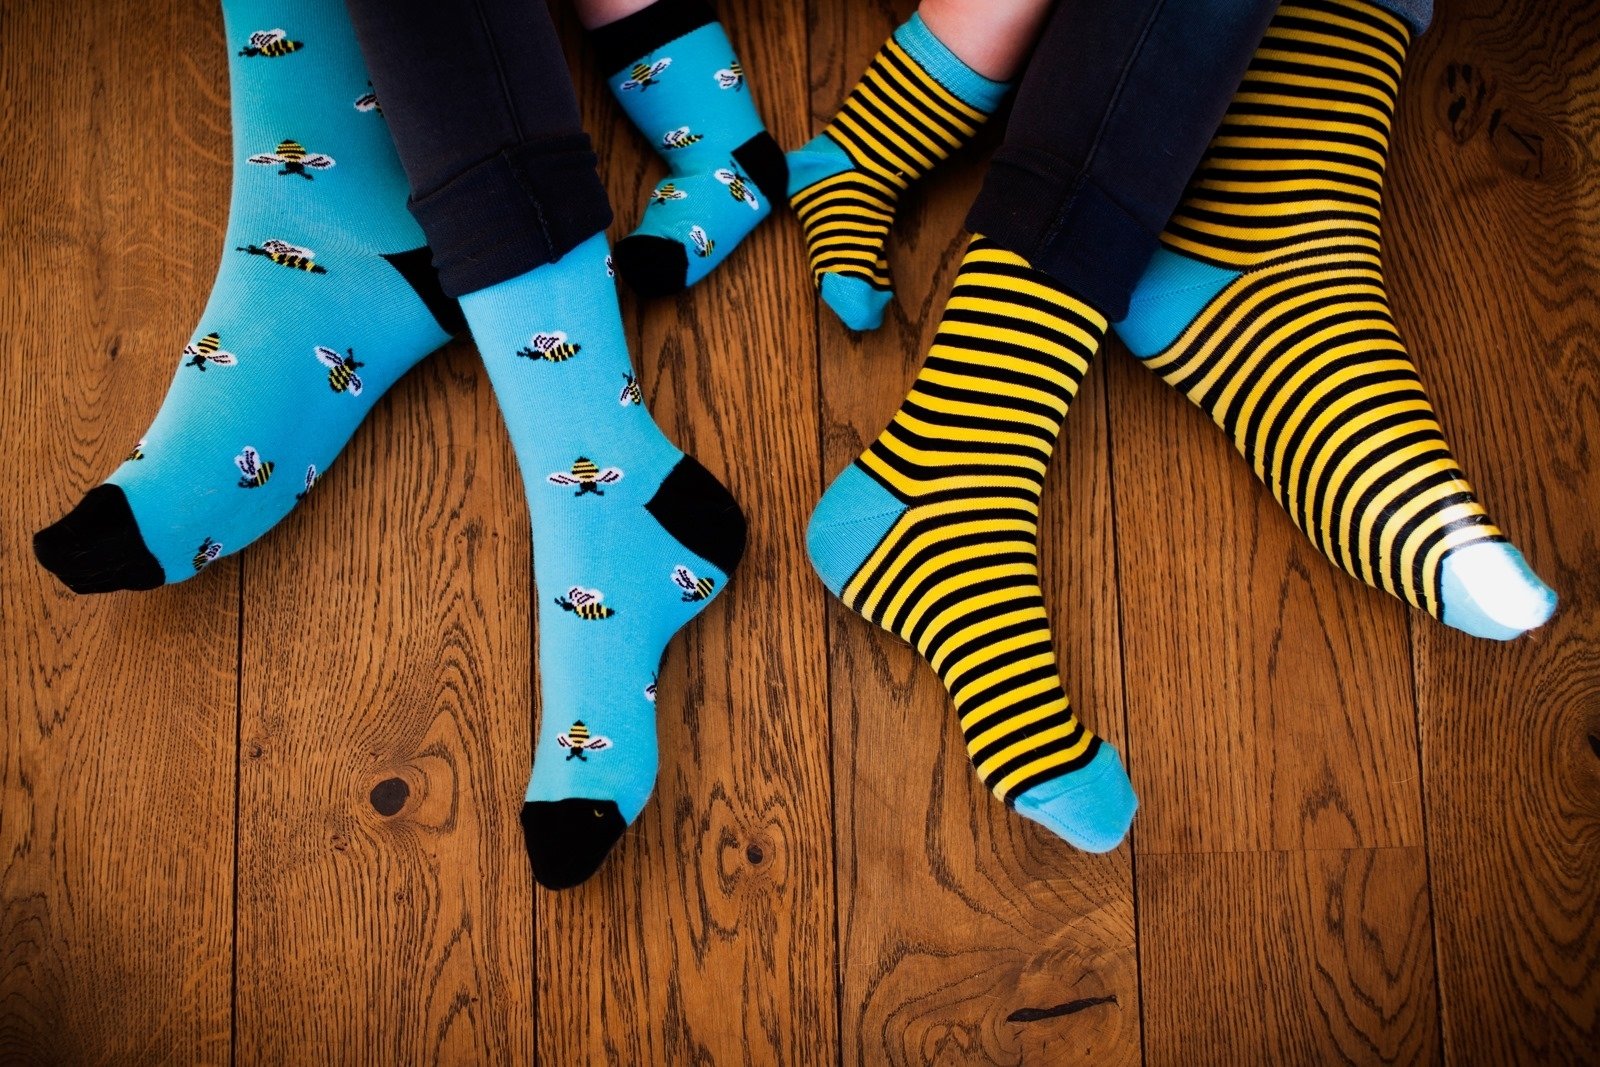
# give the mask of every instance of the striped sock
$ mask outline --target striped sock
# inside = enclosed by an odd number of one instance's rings
[[[1217,421],[1310,540],[1342,569],[1473,635],[1507,640],[1547,621],[1556,599],[1480,506],[1452,455],[1390,313],[1380,261],[1381,197],[1393,115],[1409,32],[1404,22],[1364,0],[1303,0],[1281,7],[1143,281],[1118,331],[1134,353]]]
[[[789,198],[802,224],[815,282],[822,298],[852,330],[876,329],[892,296],[885,246],[901,192],[971,138],[998,105],[1009,85],[988,80],[969,68],[933,34],[916,14],[883,45],[824,132],[789,156]]]
[[[1017,256],[975,236],[962,265],[931,352],[907,399],[879,439],[834,481],[818,505],[807,532],[811,559],[827,585],[854,610],[910,643],[931,663],[952,694],[972,761],[982,781],[1004,801],[1085,851],[1107,851],[1123,840],[1137,803],[1116,751],[1085,728],[1072,712],[1057,669],[1037,568],[1037,516],[1046,467],[1068,408],[1106,327],[1104,319]]]

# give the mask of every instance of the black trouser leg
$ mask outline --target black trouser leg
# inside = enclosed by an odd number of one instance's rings
[[[493,285],[558,258],[609,224],[612,215],[588,136],[582,129],[570,74],[544,0],[346,0],[381,108],[411,185],[410,208],[426,233],[445,292],[454,297]]]
[[[1126,316],[1128,299],[1157,247],[1161,233],[1221,121],[1276,8],[1276,0],[1060,0],[1020,83],[1005,135],[966,223],[970,231],[988,236],[1048,274],[1114,321]]]

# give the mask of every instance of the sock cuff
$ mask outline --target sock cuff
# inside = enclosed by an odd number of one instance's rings
[[[608,79],[657,49],[703,26],[718,22],[715,13],[705,0],[657,0],[652,5],[592,31],[590,35],[600,60],[604,76]]]
[[[930,77],[970,106],[985,113],[992,113],[1011,87],[1011,83],[991,80],[970,68],[932,32],[917,12],[895,31],[892,38]]]

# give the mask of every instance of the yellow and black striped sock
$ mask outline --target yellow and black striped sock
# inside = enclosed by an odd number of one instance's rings
[[[1409,28],[1392,14],[1364,0],[1299,0],[1281,6],[1144,279],[1118,332],[1147,365],[1214,418],[1312,542],[1342,569],[1472,634],[1506,640],[1546,621],[1556,599],[1487,516],[1455,462],[1390,313],[1380,259],[1382,187]]]
[[[916,15],[883,45],[822,135],[788,155],[790,201],[802,224],[814,278],[822,298],[852,330],[878,327],[892,294],[885,246],[899,196],[917,179],[969,140],[998,104],[1009,86],[977,75],[936,38]]]
[[[854,610],[912,644],[936,669],[954,700],[970,756],[983,782],[1007,803],[1082,849],[1101,852],[1117,846],[1127,831],[1136,802],[1119,757],[1073,714],[1058,671],[1036,563],[1039,504],[1046,471],[1062,422],[1107,326],[1103,317],[1011,252],[975,236],[965,256],[930,354],[908,397],[878,440],[831,484],[812,517],[807,538],[812,561],[828,586]]]

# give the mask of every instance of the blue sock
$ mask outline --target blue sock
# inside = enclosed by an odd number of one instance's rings
[[[935,36],[918,15],[913,15],[880,49],[832,122],[815,139],[788,155],[788,197],[803,227],[813,274],[822,300],[853,330],[869,330],[879,326],[893,293],[884,249],[900,195],[918,178],[970,139],[999,104],[1009,86],[986,78],[969,68]]]
[[[178,356],[174,381],[153,424],[116,471],[61,520],[35,535],[35,552],[41,562],[79,593],[149,588],[181,580],[260,537],[295,506],[385,390],[423,356],[445,342],[456,308],[438,289],[421,232],[406,210],[407,187],[342,6],[322,0],[227,0],[224,5],[230,64],[235,172],[228,231],[216,282],[199,323]]]
[[[782,195],[786,182],[785,159],[757,113],[743,69],[724,30],[701,0],[659,0],[653,5],[595,32],[596,46],[609,73],[609,84],[626,113],[667,162],[670,174],[651,190],[638,228],[615,247],[616,270],[635,291],[647,296],[676,293],[706,277],[772,210],[772,197]]]
[[[565,888],[586,880],[645,806],[657,774],[654,677],[669,639],[724,588],[743,551],[745,521],[734,499],[712,475],[668,441],[645,409],[630,360],[603,235],[596,235],[555,263],[462,298],[461,303],[494,384],[526,483],[532,521],[539,622],[542,722],[522,819],[535,878],[547,888]]]

